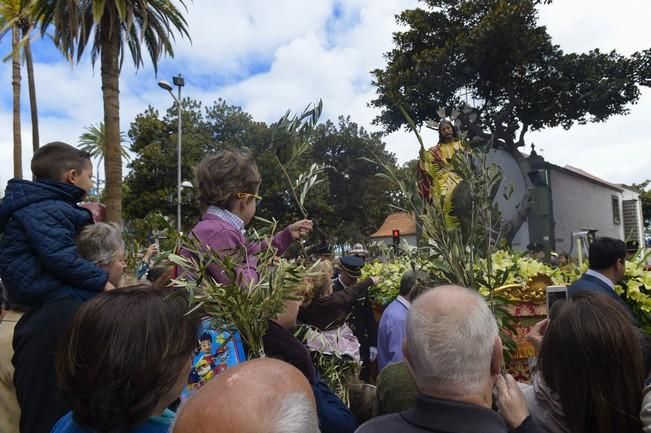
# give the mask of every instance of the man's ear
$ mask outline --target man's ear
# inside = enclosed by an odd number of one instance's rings
[[[503,348],[501,340],[499,336],[496,336],[494,345],[493,352],[491,359],[491,375],[495,376],[500,373],[502,361],[503,361]]]
[[[419,391],[423,391],[417,381],[416,376],[414,372],[412,359],[407,342],[406,336],[403,340],[402,347],[403,355],[410,375]]]

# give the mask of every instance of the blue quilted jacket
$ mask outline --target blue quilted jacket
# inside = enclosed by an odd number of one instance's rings
[[[49,300],[70,296],[85,300],[102,291],[108,279],[108,273],[92,263],[78,256],[75,240],[76,236],[85,225],[92,223],[92,217],[89,211],[76,205],[84,197],[84,191],[74,185],[48,180],[32,181],[13,179],[8,182],[4,198],[0,204],[0,228],[2,235],[0,242],[0,277],[6,288],[9,302],[23,306],[34,306]]]

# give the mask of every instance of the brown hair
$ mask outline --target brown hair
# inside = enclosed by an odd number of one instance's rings
[[[253,155],[249,150],[223,150],[212,156],[204,158],[195,169],[196,181],[198,188],[200,207],[204,210],[211,205],[230,210],[231,203],[238,192],[255,194],[261,182],[261,178]]]
[[[81,172],[90,162],[90,154],[63,142],[51,142],[41,147],[34,152],[31,163],[31,169],[35,180],[48,179],[61,182],[66,172],[73,169]]]
[[[582,292],[575,295],[571,300],[555,303],[555,309],[544,337],[539,357],[540,367],[545,383],[559,395],[568,429],[574,433],[641,432],[639,414],[642,398],[641,393],[645,376],[638,333],[632,324],[629,316],[622,306],[604,294]]]
[[[57,361],[57,374],[62,389],[71,401],[75,421],[80,425],[100,433],[118,433],[130,431],[132,427],[147,420],[155,409],[172,389],[195,349],[199,322],[196,318],[187,315],[189,308],[184,296],[175,295],[172,289],[152,287],[148,285],[137,285],[100,293],[79,308],[62,342]]]

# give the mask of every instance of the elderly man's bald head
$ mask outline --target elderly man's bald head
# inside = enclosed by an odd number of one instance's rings
[[[421,391],[427,389],[439,395],[469,394],[484,389],[498,371],[501,360],[501,348],[496,321],[483,297],[476,291],[457,286],[448,285],[438,287],[423,294],[411,305],[407,321],[406,356],[416,382]]]
[[[174,427],[174,433],[219,433],[223,432],[250,433],[291,433],[296,432],[315,433],[319,431],[314,396],[310,385],[303,374],[297,369],[289,364],[275,359],[266,358],[248,361],[224,372],[208,383],[192,396],[182,408]]]

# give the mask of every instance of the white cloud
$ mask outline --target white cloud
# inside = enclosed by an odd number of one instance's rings
[[[175,59],[163,59],[158,78],[149,65],[136,74],[127,57],[121,77],[121,122],[123,131],[128,129],[130,122],[150,104],[162,111],[171,106],[171,98],[155,84],[158,79],[168,79],[180,71],[187,78],[183,94],[210,104],[219,97],[242,106],[259,120],[274,121],[288,108],[299,111],[309,102],[324,98],[324,119],[345,115],[370,131],[378,129],[370,124],[378,112],[366,104],[374,97],[370,70],[384,66],[383,54],[392,48],[392,33],[398,29],[393,16],[405,9],[417,6],[417,0],[323,0],[302,2],[295,0],[196,0],[188,4],[188,18],[192,41],[178,40]],[[554,163],[575,165],[611,181],[628,182],[645,180],[651,165],[651,153],[647,149],[647,124],[651,114],[651,92],[645,91],[639,104],[631,107],[631,116],[613,118],[604,124],[578,126],[569,131],[554,129],[529,134],[528,139],[545,150],[544,156]],[[606,0],[563,0],[541,7],[540,17],[554,39],[565,51],[584,51],[596,47],[606,50],[615,49],[627,54],[649,45],[647,17],[651,4],[646,0],[621,0],[614,6]],[[94,72],[87,59],[73,68],[63,61],[55,64],[36,63],[36,72],[42,141],[63,140],[74,143],[84,127],[103,119],[99,64]],[[0,66],[0,99],[3,109],[0,113],[0,169],[2,174],[11,174],[11,65],[3,62]],[[387,146],[402,162],[417,157],[418,144],[412,134],[397,132],[386,137]],[[23,139],[25,168],[31,157],[31,138],[25,79],[23,94]],[[428,145],[436,142],[435,134],[427,130],[423,132]],[[247,76],[252,67],[255,74]]]

